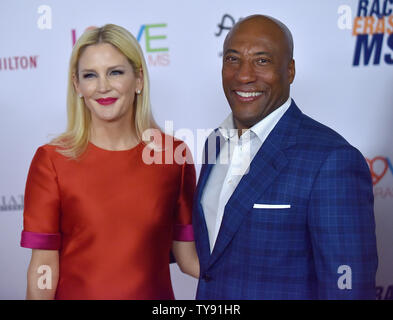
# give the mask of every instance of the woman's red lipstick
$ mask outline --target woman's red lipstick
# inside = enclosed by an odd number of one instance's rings
[[[101,98],[96,100],[99,104],[104,105],[109,105],[114,103],[115,101],[116,103],[117,98],[114,98],[110,97],[108,98]]]

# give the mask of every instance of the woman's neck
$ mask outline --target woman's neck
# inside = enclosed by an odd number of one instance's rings
[[[118,121],[110,122],[98,122],[92,121],[90,140],[93,144],[99,147],[104,149],[118,151],[131,149],[139,143],[139,140],[136,135],[134,129],[131,125],[129,121],[125,122],[116,122]]]

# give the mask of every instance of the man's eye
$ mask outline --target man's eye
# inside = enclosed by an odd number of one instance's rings
[[[236,62],[238,60],[237,57],[233,56],[226,56],[225,58],[225,62]]]
[[[91,73],[85,73],[84,75],[83,73],[83,78],[86,79],[92,78],[95,77],[95,74]]]
[[[257,60],[257,63],[260,64],[265,64],[269,62],[269,60],[265,58],[261,58]]]

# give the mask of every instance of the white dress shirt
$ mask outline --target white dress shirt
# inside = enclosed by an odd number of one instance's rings
[[[219,132],[225,141],[221,147],[220,153],[217,159],[217,163],[213,166],[203,192],[201,200],[201,204],[203,209],[207,226],[210,246],[210,252],[212,252],[218,235],[224,213],[225,206],[235,190],[244,174],[248,172],[250,164],[256,154],[272,130],[291,104],[291,97],[285,103],[259,122],[242,134],[240,138],[234,124],[232,113],[226,118],[219,128]]]

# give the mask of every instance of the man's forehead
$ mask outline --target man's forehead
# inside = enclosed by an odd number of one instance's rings
[[[265,32],[248,32],[240,30],[235,32],[229,37],[228,37],[224,43],[224,49],[228,49],[234,47],[247,47],[262,46],[267,48],[271,48],[281,46],[282,42],[282,38],[278,38],[273,34],[271,34],[268,30]]]

